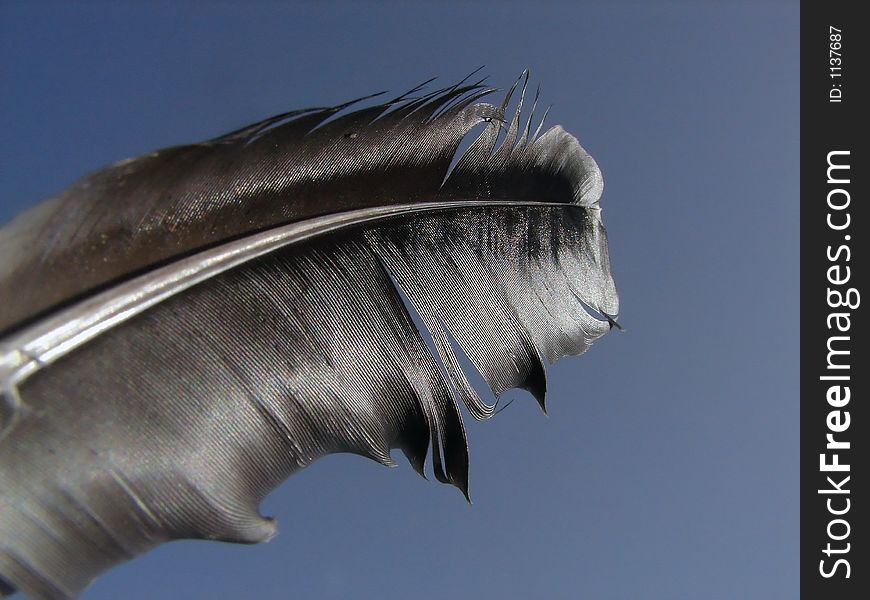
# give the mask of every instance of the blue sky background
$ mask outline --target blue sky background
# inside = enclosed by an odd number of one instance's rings
[[[492,84],[507,87],[526,66],[552,107],[550,120],[575,134],[598,161],[607,180],[602,201],[627,333],[607,335],[581,358],[564,360],[550,370],[549,418],[525,395],[492,421],[470,423],[472,507],[453,488],[421,480],[404,460],[392,470],[355,456],[327,456],[270,495],[263,510],[279,519],[280,535],[269,544],[253,547],[201,542],[174,542],[105,575],[85,594],[85,599],[206,598],[404,599],[483,598],[795,598],[798,594],[798,222],[799,66],[798,3],[661,2],[460,4],[336,3],[96,3],[72,5],[3,1],[0,12],[0,223],[101,165],[163,146],[207,138],[288,109],[330,104],[378,90],[403,91],[434,75],[447,85],[483,64]]]

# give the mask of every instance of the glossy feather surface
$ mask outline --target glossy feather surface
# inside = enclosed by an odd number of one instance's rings
[[[598,202],[603,183],[596,164],[571,135],[556,127],[538,136],[521,107],[505,117],[510,92],[499,106],[478,101],[491,89],[462,84],[427,94],[417,89],[389,103],[349,111],[349,105],[288,113],[205,143],[159,151],[97,172],[0,229],[0,332],[0,376],[3,382],[0,440],[0,579],[36,598],[73,598],[100,572],[172,538],[200,538],[252,543],[270,538],[276,526],[257,512],[261,498],[292,473],[328,453],[353,452],[391,466],[390,448],[400,448],[421,474],[430,455],[435,477],[468,493],[468,450],[459,403],[478,419],[492,416],[493,406],[477,396],[461,369],[460,352],[469,358],[497,396],[511,387],[526,388],[544,405],[546,363],[581,352],[610,329],[618,304]],[[456,157],[461,141],[481,123],[467,149]]]

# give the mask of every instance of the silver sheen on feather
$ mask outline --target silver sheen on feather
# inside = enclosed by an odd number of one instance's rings
[[[272,537],[276,525],[257,511],[261,499],[288,476],[327,453],[352,452],[391,466],[391,448],[400,448],[421,475],[428,455],[435,476],[468,494],[468,451],[459,402],[478,420],[492,416],[495,406],[480,398],[463,372],[456,352],[464,352],[497,397],[509,388],[527,388],[544,407],[545,363],[583,352],[615,323],[618,304],[598,202],[604,183],[595,161],[560,127],[533,130],[535,106],[524,116],[525,74],[514,113],[505,115],[516,84],[498,107],[480,100],[496,90],[466,81],[429,93],[419,87],[388,102],[355,109],[356,103],[286,113],[210,141],[165,149],[96,171],[0,228],[0,595],[18,590],[33,598],[75,598],[99,573],[171,539],[196,538],[252,543]]]

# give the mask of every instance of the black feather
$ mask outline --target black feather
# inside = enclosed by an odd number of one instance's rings
[[[504,114],[512,89],[499,107],[478,101],[492,89],[462,84],[416,97],[419,88],[392,101],[348,112],[349,105],[287,113],[208,142],[166,149],[103,169],[0,229],[0,399],[0,585],[41,599],[74,597],[100,572],[172,538],[200,538],[252,543],[270,538],[276,526],[257,512],[261,499],[289,475],[327,453],[352,452],[392,465],[390,448],[400,448],[421,474],[430,448],[435,477],[468,493],[468,450],[457,398],[478,418],[491,417],[495,407],[480,399],[463,373],[455,346],[470,359],[497,396],[515,386],[529,390],[544,407],[544,363],[582,352],[609,328],[619,310],[598,203],[603,184],[597,166],[575,139],[557,127],[532,136],[532,117],[522,124],[522,100],[509,120]],[[486,126],[461,157],[455,156],[465,135],[481,122]],[[416,327],[397,286],[431,337],[434,356]]]

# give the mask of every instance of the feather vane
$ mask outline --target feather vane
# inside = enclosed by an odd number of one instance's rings
[[[544,406],[546,363],[582,352],[609,329],[619,309],[598,202],[604,181],[594,160],[560,126],[532,133],[533,117],[522,120],[526,75],[514,114],[505,115],[513,87],[499,106],[480,101],[495,90],[474,82],[423,94],[420,88],[382,104],[351,110],[352,104],[286,113],[210,141],[162,150],[99,170],[0,229],[0,579],[0,589],[18,589],[35,598],[75,598],[99,573],[170,539],[197,538],[252,543],[274,536],[276,524],[257,510],[262,497],[290,475],[327,453],[352,452],[392,466],[391,448],[400,448],[421,475],[429,455],[435,477],[468,493],[468,448],[459,402],[477,419],[490,418],[496,407],[478,396],[462,369],[460,355],[466,355],[497,397],[510,388],[525,388]],[[484,128],[457,157],[462,142],[478,125]]]

